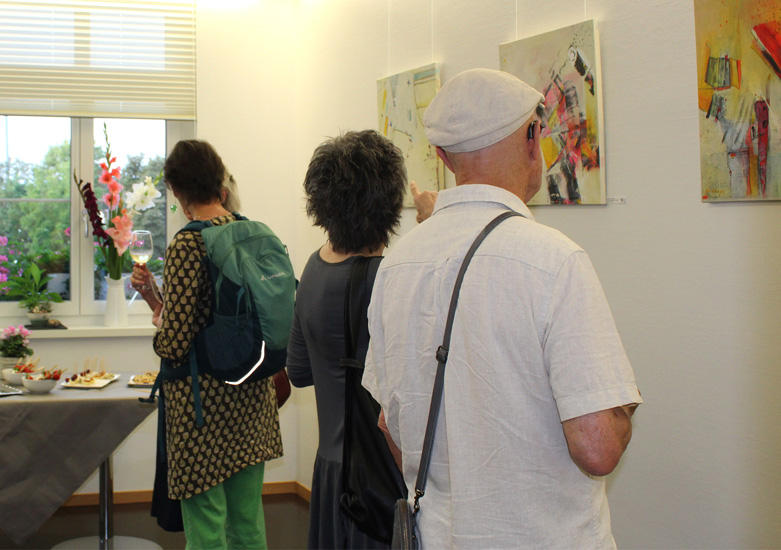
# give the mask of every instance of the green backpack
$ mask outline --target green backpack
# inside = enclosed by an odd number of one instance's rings
[[[206,246],[205,267],[211,274],[212,294],[211,314],[204,329],[196,336],[189,354],[189,369],[183,365],[174,369],[170,360],[161,360],[161,370],[149,399],[153,400],[161,381],[192,376],[197,426],[203,425],[198,373],[206,373],[229,384],[235,384],[270,377],[285,367],[287,346],[293,317],[296,282],[292,266],[285,247],[274,233],[263,223],[249,220],[235,212],[236,221],[222,225],[213,225],[208,221],[192,221],[179,231],[200,231]]]

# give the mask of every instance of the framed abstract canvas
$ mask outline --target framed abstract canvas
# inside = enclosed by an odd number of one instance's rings
[[[420,190],[438,191],[444,187],[444,164],[437,156],[435,148],[428,142],[422,121],[425,110],[440,88],[439,69],[435,63],[377,80],[377,88],[379,123],[379,131],[401,149],[404,155],[408,179],[416,182]],[[404,201],[404,207],[413,207],[414,203],[408,189]]]
[[[540,134],[545,165],[542,188],[527,204],[534,205],[556,204],[564,205],[606,204],[602,110],[602,93],[597,25],[595,19],[505,44],[500,45],[500,69],[518,77],[545,95],[545,103],[541,118],[546,126]]]
[[[701,167],[701,195],[704,202],[774,200],[781,199],[781,91],[781,0],[734,0],[727,2],[715,2],[711,0],[694,0]]]

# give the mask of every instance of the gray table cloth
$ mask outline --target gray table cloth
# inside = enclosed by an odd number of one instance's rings
[[[0,529],[20,545],[31,535],[98,469],[100,465],[141,422],[156,409],[156,405],[139,403],[138,398],[146,395],[127,386],[126,374],[120,379],[101,389],[64,389],[59,384],[50,394],[36,395],[28,393],[0,398]]]

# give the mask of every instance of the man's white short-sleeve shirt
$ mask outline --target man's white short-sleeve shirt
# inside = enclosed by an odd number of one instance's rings
[[[499,225],[478,248],[464,278],[452,332],[443,397],[425,495],[418,518],[423,546],[430,548],[614,548],[603,479],[587,475],[574,464],[569,455],[561,424],[564,420],[642,400],[599,281],[584,250],[557,231],[535,222],[528,208],[514,194],[490,185],[465,185],[439,192],[433,216],[398,241],[383,261],[375,282],[369,313],[370,346],[362,383],[382,406],[389,431],[402,452],[404,477],[412,495],[418,468],[437,362],[434,355],[441,342],[455,278],[467,249],[482,228],[503,210],[514,209],[528,218],[512,218]]]

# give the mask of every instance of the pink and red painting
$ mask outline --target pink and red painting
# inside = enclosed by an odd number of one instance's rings
[[[606,204],[601,89],[601,80],[597,26],[594,19],[585,22],[505,44],[500,45],[500,68],[520,78],[541,92],[545,97],[544,109],[540,114],[545,127],[541,134],[541,144],[545,163],[543,184],[539,192],[529,201],[530,205]]]
[[[701,163],[701,199],[707,202],[763,200],[781,200],[781,82],[781,0],[694,0]]]

